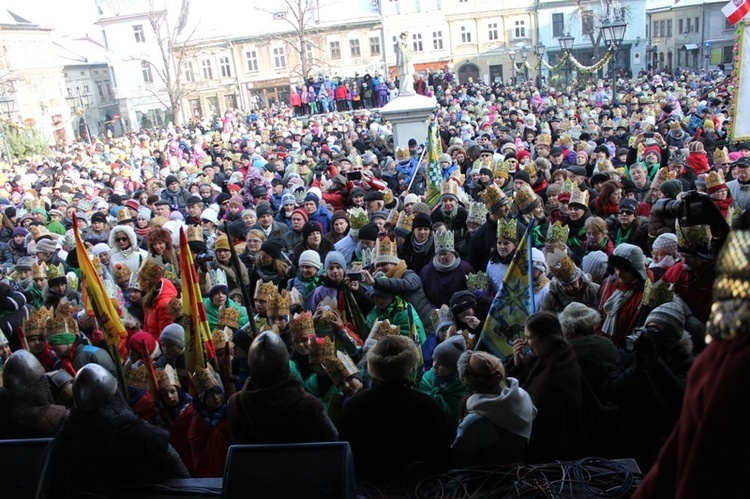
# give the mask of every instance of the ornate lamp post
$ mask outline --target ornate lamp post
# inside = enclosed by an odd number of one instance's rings
[[[623,19],[617,18],[611,22],[607,20],[600,28],[606,44],[611,47],[613,51],[611,68],[612,76],[612,103],[617,103],[617,75],[616,71],[617,55],[620,47],[624,38],[627,27],[627,23]]]
[[[543,57],[545,53],[546,49],[545,45],[540,42],[534,46],[534,52],[539,60],[538,66],[539,68],[537,77],[538,81],[536,86],[541,89],[542,79],[542,67]]]
[[[566,35],[559,38],[559,43],[562,51],[569,56],[571,51],[574,44],[575,38],[568,33]],[[565,75],[566,89],[569,84],[569,77],[571,70],[571,66],[569,57],[566,63],[566,71]]]

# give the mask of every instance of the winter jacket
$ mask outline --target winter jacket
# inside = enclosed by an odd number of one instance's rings
[[[452,438],[456,437],[455,436],[458,423],[459,405],[467,393],[466,387],[459,378],[457,372],[444,381],[439,380],[433,369],[429,369],[422,377],[416,390],[429,396],[435,400],[439,404],[444,415]]]
[[[413,306],[426,329],[431,330],[431,318],[432,308],[426,296],[423,288],[423,284],[417,273],[408,269],[399,277],[375,277],[372,289],[388,291],[403,298]]]
[[[178,209],[182,210],[186,207],[187,199],[192,195],[189,191],[181,187],[177,192],[173,192],[168,189],[164,189],[161,194],[161,199],[168,201],[173,210]]]
[[[109,271],[113,271],[115,264],[120,264],[127,265],[130,269],[132,276],[137,274],[143,262],[148,256],[148,252],[138,247],[137,237],[133,228],[126,226],[116,226],[109,234],[109,245],[111,249],[111,259]],[[130,247],[124,251],[120,249],[119,244],[115,239],[118,233],[125,233],[130,241]]]
[[[160,288],[153,304],[144,306],[144,323],[142,329],[152,335],[158,342],[162,330],[168,325],[174,322],[167,310],[167,306],[171,299],[177,297],[178,293],[175,287],[169,280],[162,278],[159,284]]]
[[[267,240],[274,239],[278,239],[282,238],[284,234],[288,232],[289,229],[287,228],[286,224],[280,223],[274,220],[271,225],[269,232],[262,228],[259,222],[258,222],[251,228],[263,231],[267,235]]]
[[[434,308],[440,308],[444,303],[446,305],[455,292],[467,289],[466,277],[470,273],[474,273],[474,268],[467,262],[461,261],[456,268],[448,272],[440,272],[433,266],[432,262],[423,268],[419,275],[423,283],[428,283],[425,293],[427,298]]]
[[[600,288],[599,284],[591,282],[588,276],[584,274],[582,288],[574,295],[570,295],[564,292],[561,283],[556,277],[550,282],[549,289],[542,303],[541,309],[557,313],[562,312],[570,303],[575,302],[581,303],[591,308],[596,308],[597,296]]]
[[[377,321],[389,320],[390,324],[396,326],[400,326],[400,334],[412,338],[418,339],[420,344],[426,340],[425,332],[420,319],[413,306],[412,306],[402,298],[396,296],[391,304],[384,310],[374,307],[366,317],[366,322],[368,333]]]

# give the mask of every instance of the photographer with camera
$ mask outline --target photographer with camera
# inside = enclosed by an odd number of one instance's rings
[[[621,408],[621,428],[613,428],[622,438],[619,454],[633,456],[644,473],[653,464],[661,445],[673,427],[679,416],[688,372],[693,362],[692,343],[684,329],[685,317],[681,303],[669,302],[656,307],[649,315],[644,328],[635,330],[625,341],[625,348],[620,349],[618,362],[606,382],[605,386],[610,399]]]

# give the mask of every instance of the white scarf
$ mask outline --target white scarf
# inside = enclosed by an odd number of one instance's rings
[[[633,289],[625,290],[617,289],[610,297],[603,306],[603,310],[607,313],[602,326],[602,332],[608,336],[613,336],[616,331],[617,316],[620,308],[630,299],[633,293]]]

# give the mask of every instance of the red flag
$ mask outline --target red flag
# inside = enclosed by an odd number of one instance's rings
[[[750,0],[733,0],[722,8],[722,11],[732,25],[736,24],[744,18],[750,11]]]

